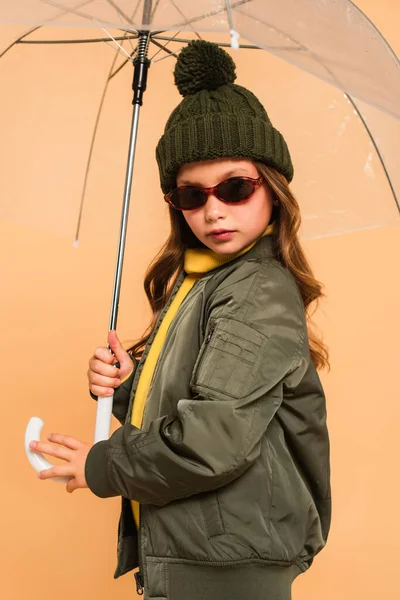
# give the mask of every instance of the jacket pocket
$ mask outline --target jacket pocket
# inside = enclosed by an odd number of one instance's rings
[[[213,491],[202,493],[198,495],[201,512],[207,536],[207,538],[211,538],[226,533],[218,497],[218,490],[213,490]]]
[[[261,350],[268,338],[250,326],[232,319],[221,318],[211,322],[194,368],[190,384],[192,389],[201,387],[206,390],[214,390],[235,398],[244,397],[249,391],[256,373],[263,359],[263,354]]]

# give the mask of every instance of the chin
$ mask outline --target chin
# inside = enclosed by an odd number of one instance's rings
[[[214,252],[221,255],[233,254],[240,251],[247,246],[245,244],[241,244],[237,242],[228,242],[222,243],[207,244],[210,249]]]

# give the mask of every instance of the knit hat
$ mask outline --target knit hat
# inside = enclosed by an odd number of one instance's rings
[[[289,183],[293,177],[293,167],[286,143],[280,132],[274,128],[263,106],[253,93],[241,86],[234,84],[236,78],[235,64],[229,54],[216,44],[200,40],[194,40],[181,50],[174,71],[175,82],[183,99],[170,115],[156,149],[156,156],[159,168],[162,192],[167,193],[176,187],[176,176],[181,166],[186,163],[221,158],[245,158],[258,161],[273,167],[285,176]]]

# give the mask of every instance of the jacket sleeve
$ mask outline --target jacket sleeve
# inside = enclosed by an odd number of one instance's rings
[[[132,387],[134,376],[136,370],[137,362],[135,358],[131,357],[134,362],[134,366],[133,370],[128,379],[122,383],[119,387],[114,390],[112,413],[118,420],[123,426],[129,406],[130,394]],[[89,389],[89,393],[92,398],[97,401],[99,396],[94,395]]]
[[[143,431],[128,423],[114,432],[109,440],[99,442],[92,447],[86,461],[85,474],[89,488],[99,497],[123,496],[140,502],[162,506],[174,500],[220,487],[234,480],[250,467],[260,454],[261,439],[282,402],[284,379],[296,370],[304,371],[304,359],[302,355],[306,333],[304,311],[299,292],[292,281],[278,269],[274,269],[273,276],[256,276],[245,299],[239,306],[235,306],[235,298],[224,289],[224,300],[218,299],[209,315],[205,337],[192,375],[191,386],[194,397],[179,399],[175,416],[166,415],[152,421],[147,431]]]

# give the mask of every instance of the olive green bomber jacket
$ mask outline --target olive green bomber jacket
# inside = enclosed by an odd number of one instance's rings
[[[273,256],[273,238],[264,237],[246,254],[207,273],[198,280],[181,305],[170,327],[158,360],[146,403],[141,430],[130,424],[136,386],[157,326],[133,375],[115,392],[113,410],[122,425],[110,438],[93,446],[86,461],[86,479],[91,490],[100,497],[122,496],[122,509],[119,527],[117,578],[140,564],[148,597],[175,599],[165,582],[173,589],[178,566],[180,584],[190,578],[189,565],[207,566],[218,578],[218,567],[248,565],[246,573],[251,577],[255,565],[297,568],[296,574],[306,570],[327,541],[331,515],[329,449],[325,396],[317,373],[310,357],[303,303],[294,278]],[[131,512],[130,498],[141,502],[139,537]],[[184,277],[182,273],[159,320],[159,325]],[[268,578],[268,568],[261,575]]]

